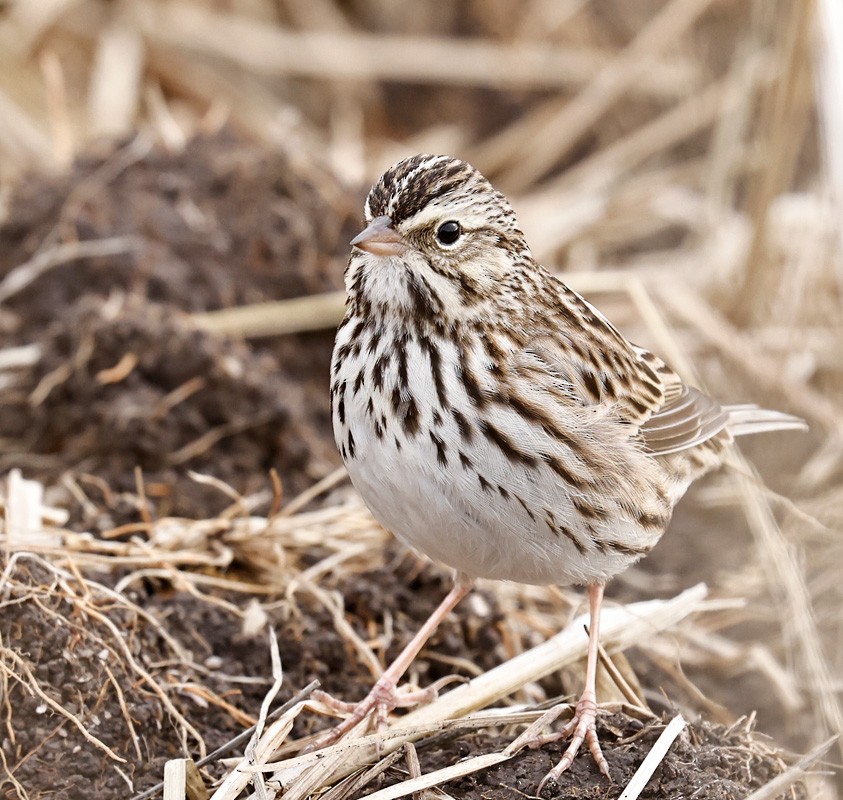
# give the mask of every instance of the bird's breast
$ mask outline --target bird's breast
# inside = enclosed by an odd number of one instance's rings
[[[479,341],[472,345],[408,329],[347,324],[339,331],[334,355],[332,389],[334,436],[354,484],[377,519],[401,539],[434,559],[474,576],[534,583],[582,583],[610,577],[646,553],[662,534],[670,510],[660,507],[636,518],[635,504],[656,502],[650,496],[612,497],[607,481],[577,455],[575,442],[560,440],[503,395],[498,366]],[[571,418],[570,430],[582,429],[582,419]],[[608,491],[610,496],[591,495],[599,486]],[[630,446],[625,454],[634,461],[638,450]]]

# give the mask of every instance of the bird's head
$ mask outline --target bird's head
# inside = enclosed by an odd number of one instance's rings
[[[353,246],[347,277],[348,289],[353,298],[356,292],[365,292],[371,302],[408,308],[425,302],[435,310],[458,313],[461,307],[474,305],[493,294],[500,283],[530,254],[510,204],[476,169],[466,162],[447,156],[417,155],[399,162],[385,172],[372,188],[365,203],[365,228],[350,242]]]

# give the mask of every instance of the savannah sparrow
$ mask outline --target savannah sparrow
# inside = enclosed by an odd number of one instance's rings
[[[457,581],[446,599],[351,715],[318,744],[336,740],[374,710],[381,716],[408,698],[396,692],[396,683],[438,624],[480,577],[539,584],[586,584],[589,590],[591,619],[585,689],[561,735],[571,737],[569,748],[550,776],[560,775],[585,740],[602,772],[610,775],[595,732],[595,677],[600,607],[604,583],[648,553],[666,530],[674,506],[694,479],[719,465],[734,435],[786,428],[804,428],[802,420],[752,406],[724,406],[686,383],[656,355],[627,341],[600,312],[534,261],[509,202],[472,166],[449,156],[418,155],[395,164],[373,185],[365,204],[366,228],[356,237],[346,272],[347,312],[338,330],[330,373],[334,436],[353,483],[376,518],[406,544],[457,570]]]

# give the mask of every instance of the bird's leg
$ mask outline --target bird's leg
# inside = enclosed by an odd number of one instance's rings
[[[586,741],[600,771],[612,781],[606,760],[602,753],[596,731],[596,674],[598,658],[599,626],[600,615],[604,586],[599,583],[589,584],[590,619],[585,688],[576,706],[574,716],[559,733],[558,738],[566,738],[570,736],[570,742],[561,760],[542,780],[538,788],[539,795],[547,781],[556,779],[570,766],[582,743]]]
[[[325,693],[314,693],[315,699],[324,701],[336,708],[351,709],[351,715],[307,747],[309,751],[319,749],[335,742],[352,729],[374,710],[380,722],[385,723],[388,712],[396,707],[406,705],[405,698],[397,693],[397,683],[442,621],[471,590],[474,581],[459,574],[451,590],[412,639],[380,677],[366,697],[355,706],[339,703]],[[413,699],[419,702],[429,701],[435,698],[440,681],[428,690],[413,694]]]
[[[538,795],[549,780],[556,780],[572,763],[582,743],[586,741],[600,771],[608,778],[612,780],[596,734],[596,676],[598,653],[600,611],[603,594],[603,584],[589,584],[590,618],[585,688],[575,707],[573,718],[558,732],[539,736],[536,732],[555,721],[564,710],[570,707],[567,703],[558,705],[550,709],[514,742],[509,748],[514,751],[527,747],[535,748],[547,743],[570,737],[570,742],[561,760],[542,780],[538,788]]]

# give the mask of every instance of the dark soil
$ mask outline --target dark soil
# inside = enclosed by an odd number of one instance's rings
[[[176,156],[132,142],[102,156],[81,160],[65,178],[35,176],[21,185],[0,233],[0,276],[56,244],[132,235],[140,244],[125,255],[80,259],[54,267],[5,302],[0,321],[0,347],[39,343],[43,353],[37,365],[0,392],[0,468],[22,467],[27,475],[52,485],[66,471],[103,477],[114,492],[137,490],[136,466],[142,470],[152,514],[212,518],[231,499],[188,478],[187,469],[217,477],[244,494],[269,486],[269,469],[278,470],[288,497],[297,493],[338,463],[330,432],[327,378],[333,336],[329,333],[291,336],[246,347],[227,343],[190,326],[185,313],[293,297],[340,287],[343,264],[359,212],[359,199],[312,164],[306,174],[280,152],[262,151],[224,132],[195,142]],[[127,520],[126,509],[112,508],[115,524]],[[211,447],[199,439],[210,432],[220,435]],[[117,376],[102,372],[118,366]]]
[[[732,730],[697,720],[689,725],[677,739],[647,786],[639,796],[643,800],[693,798],[697,800],[734,800],[765,784],[781,770],[775,759],[745,730]],[[578,757],[556,784],[547,784],[541,796],[589,800],[614,800],[635,772],[664,728],[662,722],[645,726],[638,720],[623,714],[614,714],[598,720],[598,731],[613,781],[609,782],[599,771],[590,756]],[[444,785],[445,792],[464,800],[519,800],[535,794],[538,781],[558,762],[564,752],[565,742],[520,752],[513,760]],[[457,741],[457,752],[470,756],[503,750],[512,739],[483,734]],[[451,763],[454,755],[453,743],[419,753],[423,773]]]
[[[128,597],[165,625],[167,632],[190,653],[193,666],[179,661],[163,637],[141,616],[93,594],[94,615],[51,589],[52,575],[35,563],[23,562],[12,573],[15,589],[5,594],[0,633],[50,697],[74,714],[84,727],[127,761],[119,764],[91,744],[70,721],[54,713],[16,681],[10,681],[6,704],[13,710],[9,732],[1,747],[10,771],[33,798],[125,798],[160,782],[165,759],[198,753],[198,744],[187,735],[185,748],[178,726],[155,694],[128,669],[112,630],[101,621],[104,616],[117,626],[130,652],[161,685],[173,687],[167,695],[212,750],[240,733],[255,714],[269,686],[270,663],[264,636],[244,637],[238,616],[225,609],[176,591],[130,592]],[[777,755],[743,726],[727,729],[696,720],[677,740],[642,797],[716,800],[741,797],[768,781],[784,767]],[[345,698],[363,697],[373,678],[336,633],[326,611],[305,596],[297,596],[294,605],[278,607],[270,621],[278,635],[285,680],[279,703],[317,677],[325,690]],[[401,564],[347,579],[335,588],[345,597],[347,616],[361,636],[379,627],[385,606],[393,610],[395,635],[386,657],[393,658],[447,589],[447,579],[432,565],[418,571],[411,558]],[[646,727],[635,717],[617,714],[599,719],[599,731],[615,786],[607,782],[588,755],[580,756],[555,786],[548,786],[544,796],[613,799],[640,764],[662,729],[658,724]],[[554,743],[535,751],[527,749],[508,762],[444,786],[446,791],[458,798],[516,798],[534,794],[536,785],[561,756],[563,745]],[[494,598],[486,594],[490,615],[483,620],[465,604],[436,634],[425,652],[465,658],[486,669],[499,662],[501,655]],[[418,744],[421,767],[426,773],[464,758],[501,749],[513,738],[481,733]],[[415,667],[424,685],[454,670],[422,655]],[[302,735],[324,726],[323,719],[304,714],[295,732]],[[138,742],[139,755],[115,689],[119,684]],[[384,784],[407,777],[399,766],[385,775]],[[11,785],[0,778],[1,797],[17,797]],[[219,698],[244,713],[238,717],[215,702]],[[84,588],[70,579],[77,599]],[[13,670],[21,676],[27,671],[16,664]]]
[[[70,526],[99,535],[119,524],[167,514],[210,519],[232,500],[190,478],[188,469],[218,477],[244,495],[271,486],[269,470],[277,470],[288,498],[338,464],[329,429],[327,378],[332,336],[329,332],[247,344],[217,339],[192,327],[187,313],[337,288],[360,200],[316,166],[307,167],[223,132],[176,155],[130,143],[79,163],[66,178],[33,177],[20,187],[0,235],[0,276],[56,244],[130,234],[140,239],[140,247],[125,255],[59,264],[5,302],[0,315],[0,347],[37,343],[42,358],[0,386],[0,470],[21,466],[26,477],[41,479],[72,511]],[[10,568],[0,593],[0,666],[5,667],[0,688],[1,746],[7,769],[0,773],[0,797],[24,797],[7,775],[12,774],[32,800],[49,797],[124,800],[160,781],[166,758],[200,754],[195,737],[182,731],[151,683],[129,667],[129,653],[213,750],[250,725],[271,682],[266,633],[245,637],[238,614],[157,581],[133,585],[127,596],[150,618],[67,575],[62,582],[40,562],[23,558],[11,567],[3,555],[0,570]],[[749,734],[695,723],[674,747],[642,798],[728,798],[742,796],[780,770],[782,764]],[[374,640],[382,631],[385,608],[392,614],[393,636],[384,660],[393,657],[448,590],[449,578],[441,569],[420,563],[396,545],[386,551],[383,568],[327,587],[343,595],[347,617],[361,636]],[[285,677],[280,703],[316,677],[324,689],[347,701],[363,697],[374,679],[338,635],[327,612],[303,592],[276,604],[269,621],[278,633]],[[486,670],[504,659],[495,598],[487,593],[485,618],[466,601],[438,632],[425,652],[466,659]],[[445,787],[453,797],[512,798],[530,795],[560,753],[556,744]],[[599,722],[615,783],[627,780],[658,734],[633,718],[616,716]],[[418,747],[423,770],[431,770],[511,741],[480,734]],[[606,798],[617,796],[586,754],[560,779],[558,797]],[[31,690],[34,682],[126,762],[117,763]],[[413,667],[421,686],[450,673],[454,668],[424,654]],[[60,489],[71,478],[93,501],[83,506]],[[295,732],[303,734],[326,721],[306,715]],[[551,693],[578,690],[553,677],[544,686]],[[191,654],[187,661],[173,650],[162,629]],[[99,573],[88,577],[112,586],[120,575]],[[242,610],[249,598],[220,596]]]

